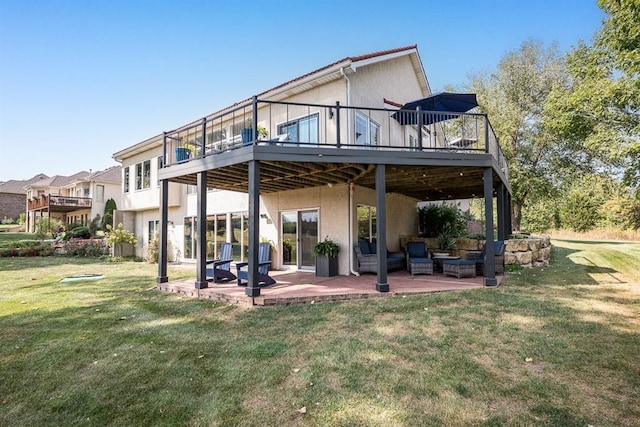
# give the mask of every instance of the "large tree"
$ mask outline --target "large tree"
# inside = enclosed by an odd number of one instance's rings
[[[598,5],[608,14],[601,29],[594,37],[592,46],[580,43],[567,55],[567,68],[570,78],[567,85],[558,85],[550,95],[546,110],[548,128],[568,142],[598,156],[602,161],[604,167],[609,166],[622,170],[626,183],[636,187],[640,187],[640,0],[599,0]]]
[[[567,162],[568,153],[564,148],[563,141],[548,131],[544,125],[544,108],[550,93],[557,86],[566,86],[567,77],[563,57],[554,45],[545,48],[540,41],[531,40],[523,43],[516,51],[507,53],[499,63],[496,71],[473,76],[470,83],[470,89],[478,94],[478,98],[482,109],[489,113],[493,127],[501,143],[510,166],[510,178],[513,194],[513,229],[520,229],[523,209],[526,203],[545,197],[555,189],[561,166],[579,167],[588,165],[588,159],[581,157],[582,161],[575,164]]]

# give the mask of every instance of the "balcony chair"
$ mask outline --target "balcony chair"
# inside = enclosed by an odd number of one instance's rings
[[[211,265],[211,268],[206,268],[206,272],[207,278],[211,277],[214,282],[217,283],[225,282],[235,280],[237,277],[230,270],[230,265],[232,261],[231,255],[232,249],[232,243],[223,243],[221,246],[220,255],[219,259],[206,262],[207,266]]]
[[[433,274],[433,260],[429,258],[427,244],[424,242],[407,242],[406,247],[406,262],[407,268],[412,275],[419,274]]]
[[[259,244],[259,248],[258,259],[259,263],[258,270],[258,285],[261,287],[271,286],[277,282],[267,274],[271,263],[270,258],[271,246],[268,242],[264,242]],[[249,275],[248,266],[248,262],[236,263],[237,271],[238,286],[247,286]]]
[[[504,273],[504,254],[506,245],[505,245],[504,241],[498,241],[494,241],[495,269],[495,273]],[[486,242],[483,246],[482,251],[478,253],[477,250],[475,253],[471,252],[468,253],[466,259],[475,261],[476,265],[476,275],[484,275],[484,259],[486,252]]]

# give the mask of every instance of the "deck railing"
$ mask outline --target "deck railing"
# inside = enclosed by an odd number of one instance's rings
[[[389,109],[364,107],[287,102],[265,101],[255,98],[250,102],[239,105],[218,115],[207,117],[202,120],[164,134],[163,150],[165,167],[254,144],[271,144],[281,146],[312,147],[334,147],[340,149],[402,150],[491,154],[507,177],[508,171],[506,159],[486,114]]]
[[[67,208],[74,207],[78,209],[91,208],[92,204],[92,198],[51,195],[41,195],[40,197],[29,199],[28,206],[29,210],[39,209],[47,207],[63,207]]]

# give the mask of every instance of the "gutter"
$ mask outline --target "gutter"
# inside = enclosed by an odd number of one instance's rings
[[[353,240],[353,234],[354,226],[353,222],[354,214],[354,204],[353,199],[354,187],[353,183],[349,183],[349,218],[348,222],[349,226],[349,267],[350,273],[356,276],[361,276],[355,269],[354,267],[355,259],[354,261]],[[339,69],[346,82],[346,102],[347,106],[351,106],[351,83],[345,72],[345,69],[351,69],[353,73],[355,71],[350,67],[343,67]],[[352,136],[351,131],[352,127],[351,120],[351,112],[348,110],[347,121],[347,142],[350,146],[352,142]]]

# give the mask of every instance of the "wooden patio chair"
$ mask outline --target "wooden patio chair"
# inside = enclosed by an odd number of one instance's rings
[[[223,243],[221,246],[220,255],[219,259],[206,262],[207,266],[211,266],[211,268],[206,268],[206,272],[207,278],[211,277],[214,282],[217,283],[225,282],[235,280],[237,277],[230,271],[230,267],[232,260],[231,254],[232,252],[232,243]]]
[[[258,270],[258,285],[261,287],[271,286],[277,282],[267,274],[271,263],[270,258],[271,246],[268,242],[259,243],[259,248],[258,259],[259,263]],[[238,286],[246,286],[248,282],[248,262],[236,263],[237,272]]]

